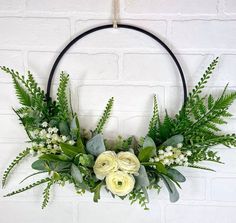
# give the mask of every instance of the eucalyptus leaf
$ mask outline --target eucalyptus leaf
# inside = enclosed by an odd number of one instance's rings
[[[180,172],[175,169],[171,168],[170,167],[167,171],[168,176],[170,176],[174,181],[181,182],[185,182],[186,180],[186,179]]]
[[[147,138],[146,136],[143,144],[143,148],[149,147],[153,147],[156,148],[155,142],[154,142],[152,138],[147,136]]]
[[[135,176],[136,182],[137,185],[141,187],[145,187],[149,186],[150,182],[145,168],[142,164],[140,167],[138,176]]]
[[[144,147],[146,148],[142,148],[140,149],[138,157],[141,162],[145,162],[149,161],[150,158],[156,155],[156,148],[154,147]]]
[[[97,156],[103,152],[105,152],[106,149],[105,148],[104,140],[101,134],[98,134],[96,135],[91,139],[87,142],[86,146],[86,150],[91,154],[95,156]]]
[[[36,160],[36,161],[32,163],[31,167],[36,170],[46,171],[50,171],[50,168],[47,162],[48,161],[42,160],[38,159],[40,160]]]
[[[162,179],[165,185],[166,186],[169,193],[169,197],[171,202],[175,202],[179,200],[179,194],[176,188],[174,183],[167,177],[163,175],[160,175],[160,176]]]
[[[83,182],[83,178],[81,173],[79,169],[76,165],[72,164],[71,169],[71,175],[77,184],[78,183],[82,183]]]
[[[59,124],[59,129],[61,134],[67,136],[70,134],[69,126],[68,125],[66,121],[61,121]]]
[[[167,146],[174,146],[180,143],[182,143],[184,139],[183,135],[179,135],[181,134],[173,136],[165,141],[162,145]]]

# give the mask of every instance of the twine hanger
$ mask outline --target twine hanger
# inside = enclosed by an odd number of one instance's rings
[[[113,28],[118,28],[119,11],[120,9],[119,4],[119,0],[113,0]]]

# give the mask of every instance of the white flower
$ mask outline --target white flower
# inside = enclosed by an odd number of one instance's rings
[[[44,147],[44,143],[39,143],[39,147],[42,148]]]
[[[172,146],[168,146],[168,148],[167,146],[165,150],[168,152],[169,152],[174,148]]]
[[[163,162],[164,165],[168,165],[169,164],[169,160],[168,159],[164,159]]]
[[[188,167],[189,163],[188,165],[188,162],[185,162],[183,165],[186,167]]]
[[[161,160],[157,157],[154,158],[155,162],[159,162]]]
[[[68,143],[68,144],[73,145],[75,144],[75,141],[74,140],[70,140]]]
[[[41,126],[45,128],[49,125],[48,124],[47,122],[44,122],[40,125],[43,125]]]
[[[41,137],[45,137],[47,133],[45,129],[44,129],[40,131],[40,135]]]
[[[129,152],[119,152],[117,156],[118,159],[119,169],[128,173],[133,174],[137,173],[138,172],[140,167],[140,163],[138,159],[133,153]]]
[[[182,148],[183,144],[182,143],[178,143],[177,146],[177,148]]]
[[[163,150],[159,150],[158,152],[160,155],[165,153],[164,152]]]
[[[117,157],[115,153],[116,152],[110,151],[106,151],[102,153],[96,158],[95,164],[93,168],[94,170],[94,172],[97,178],[101,180],[103,179],[110,173],[118,170],[118,166]]]
[[[52,136],[52,140],[57,141],[58,141],[59,137],[57,134],[53,134]]]
[[[52,132],[57,133],[58,132],[58,128],[54,127],[53,129],[52,127]]]
[[[51,142],[50,138],[49,140],[48,138],[46,141],[47,144],[50,144]]]
[[[185,160],[183,159],[185,158],[183,154],[181,154],[180,156],[179,154],[179,159],[181,160]]]
[[[149,160],[150,162],[154,162],[154,158],[150,158]]]
[[[53,133],[53,128],[50,127],[47,129],[49,133]]]
[[[47,138],[51,138],[53,136],[49,133],[47,133],[46,136]]]
[[[186,153],[187,156],[191,156],[192,154],[192,152],[188,150]]]
[[[175,162],[178,164],[179,164],[180,160],[179,158],[176,158]]]
[[[164,159],[164,155],[160,155],[162,156],[159,156],[160,160]]]
[[[174,154],[171,152],[172,151],[168,152],[168,156],[172,156]]]
[[[128,173],[121,171],[117,171],[109,174],[106,178],[106,185],[108,189],[109,190],[114,194],[120,196],[124,196],[130,193],[133,189],[135,184],[135,180],[133,176],[128,174]]]
[[[52,149],[52,145],[48,145],[47,147],[48,149]]]
[[[58,149],[60,147],[58,145],[54,145],[53,147],[54,149]]]
[[[183,160],[185,162],[189,161],[187,160],[189,159],[185,157]]]
[[[67,141],[67,137],[63,135],[61,138],[63,142],[66,142]]]
[[[163,157],[168,157],[169,155],[168,151],[167,153],[166,151],[163,155],[165,156]]]

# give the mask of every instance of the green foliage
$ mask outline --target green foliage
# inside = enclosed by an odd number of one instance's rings
[[[67,91],[69,80],[69,75],[63,72],[62,72],[60,76],[60,82],[57,93],[57,99],[56,101],[58,109],[58,116],[60,120],[66,121],[68,120],[70,116],[69,109],[68,95]]]
[[[43,192],[43,196],[42,209],[44,209],[47,205],[49,201],[50,195],[50,190],[52,186],[54,183],[52,180],[50,181],[49,181],[46,187]]]
[[[35,187],[45,183],[51,181],[51,178],[48,177],[37,181],[36,182],[29,185],[25,187],[12,192],[5,195],[4,197],[7,197],[15,195],[19,193],[21,193],[25,191],[29,190]]]
[[[138,202],[141,206],[142,208],[143,206],[144,210],[149,210],[148,206],[147,208],[148,200],[147,195],[144,193],[146,193],[146,190],[145,189],[141,188],[137,189],[136,187],[129,195],[129,199],[131,202],[132,205],[133,203]],[[143,190],[144,190],[145,190],[144,192]]]
[[[6,183],[8,177],[10,173],[17,164],[19,164],[19,162],[29,154],[30,149],[28,148],[26,149],[20,153],[19,154],[11,163],[5,171],[4,170],[2,181],[2,187],[4,187]]]
[[[110,98],[108,102],[101,118],[98,123],[96,128],[94,132],[96,134],[102,133],[103,128],[110,116],[112,107],[113,106],[114,98],[112,98],[114,97]]]
[[[153,139],[157,138],[156,137],[158,121],[159,120],[158,107],[156,95],[154,95],[153,110],[153,115],[150,121],[149,126],[148,134],[147,135]]]

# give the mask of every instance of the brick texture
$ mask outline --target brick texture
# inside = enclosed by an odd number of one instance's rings
[[[157,95],[161,116],[166,108],[173,116],[183,103],[183,94],[181,82],[176,66],[160,45],[145,35],[130,30],[120,29],[110,29],[93,33],[75,44],[63,58],[56,71],[51,93],[55,98],[59,74],[63,70],[69,73],[71,77],[72,104],[75,111],[79,114],[81,127],[93,130],[109,98],[115,96],[115,101],[112,116],[106,126],[104,134],[108,138],[113,138],[119,135],[128,136],[142,136],[146,134],[152,110],[152,96]],[[24,194],[8,198],[2,198],[7,192],[20,187],[19,182],[26,176],[32,173],[31,166],[32,156],[25,160],[12,176],[7,188],[0,191],[0,223],[22,222],[48,223],[55,222],[88,223],[92,222],[181,223],[234,223],[236,218],[236,153],[234,149],[227,149],[220,145],[216,149],[225,164],[205,163],[200,164],[215,169],[215,173],[182,167],[178,169],[186,176],[187,180],[180,191],[181,199],[177,203],[171,204],[165,188],[158,196],[155,191],[150,191],[150,211],[143,211],[138,205],[130,206],[128,201],[114,200],[103,190],[101,203],[96,204],[92,202],[92,195],[88,193],[82,197],[75,194],[72,186],[68,185],[64,188],[57,186],[51,191],[55,193],[48,208],[42,212],[40,208],[41,195],[45,185],[40,186]],[[120,0],[120,23],[134,25],[152,32],[165,42],[173,50],[183,69],[189,90],[195,85],[212,59],[219,55],[220,61],[205,91],[217,96],[229,81],[229,90],[236,90],[236,0],[200,0],[196,1],[182,0]],[[73,38],[85,31],[96,26],[112,23],[112,0],[106,0],[50,0],[0,0],[0,66],[6,65],[23,73],[30,68],[41,85],[45,89],[51,67],[62,48]],[[1,174],[10,162],[26,145],[27,137],[11,107],[19,107],[10,76],[0,71],[0,172]],[[227,124],[221,128],[228,133],[236,132],[236,103],[230,110],[234,114]],[[34,180],[29,179],[26,184]]]

